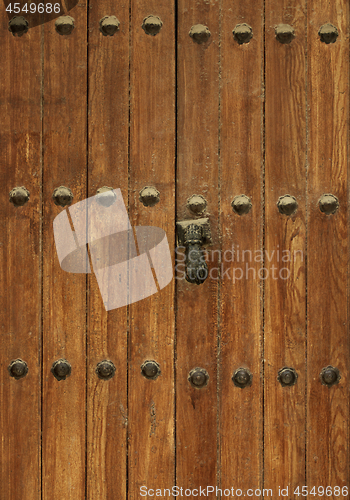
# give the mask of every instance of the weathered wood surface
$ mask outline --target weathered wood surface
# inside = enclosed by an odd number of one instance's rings
[[[265,266],[269,273],[265,281],[264,302],[265,320],[264,341],[264,487],[276,492],[289,487],[289,498],[300,498],[292,493],[296,487],[306,485],[305,470],[305,424],[306,412],[305,405],[306,281],[305,264],[306,232],[306,63],[305,2],[297,0],[284,5],[277,0],[267,0],[265,7],[266,14],[265,33],[265,83],[266,87],[265,104]],[[297,210],[291,215],[280,213],[277,203],[285,194],[296,198]],[[283,386],[277,378],[279,370],[285,367],[293,368],[297,375],[296,385]],[[289,43],[281,43],[278,38],[281,25],[289,25],[294,31],[295,38]]]
[[[43,498],[85,498],[85,479],[86,371],[86,274],[68,273],[62,270],[56,252],[53,231],[53,219],[66,208],[55,205],[52,196],[55,188],[62,185],[72,190],[74,203],[84,200],[87,196],[86,179],[86,134],[87,110],[86,5],[82,2],[69,12],[75,21],[75,27],[70,35],[61,35],[56,32],[54,21],[43,25],[43,69],[44,73],[43,108],[43,332],[42,355],[43,384],[42,388],[43,416],[42,426]],[[50,371],[53,361],[64,357],[72,365],[71,375],[64,380],[57,381]]]
[[[221,118],[220,141],[220,219],[222,250],[222,283],[220,295],[220,380],[218,388],[220,401],[219,421],[220,457],[220,486],[223,491],[227,488],[241,489],[245,493],[248,488],[262,488],[262,392],[263,388],[262,367],[262,294],[259,271],[263,264],[255,257],[263,247],[263,207],[262,203],[263,171],[263,1],[251,1],[235,4],[225,0],[222,5],[220,114]],[[252,374],[252,385],[242,389],[233,384],[232,375],[240,368],[248,369]],[[249,43],[239,44],[231,31],[244,22],[252,28],[253,36]],[[231,204],[234,198],[243,194],[251,200],[252,208],[248,213],[241,215],[235,213]]]
[[[213,243],[208,249],[207,268],[218,267],[218,251],[214,255],[213,250],[219,249],[218,228],[219,193],[218,143],[219,108],[219,4],[209,3],[190,3],[180,0],[178,4],[177,99],[177,162],[176,191],[177,221],[197,218],[186,208],[187,200],[194,194],[201,195],[208,201],[205,215],[209,215]],[[218,298],[219,280],[208,277],[205,282],[199,285],[187,282],[183,276],[184,268],[181,264],[182,257],[179,249],[179,264],[176,283],[176,443],[176,484],[185,488],[216,486],[217,464],[217,340]],[[189,371],[197,367],[207,370],[209,377],[208,385],[201,388],[193,387],[188,380]],[[199,24],[207,26],[211,34],[208,40],[200,44],[188,35],[192,27]]]
[[[41,331],[41,235],[40,231],[41,215],[41,94],[42,87],[41,48],[41,28],[37,27],[25,35],[28,41],[23,44],[23,38],[14,37],[8,30],[8,20],[5,10],[5,5],[1,4],[0,44],[3,56],[0,89],[0,103],[1,125],[0,132],[1,160],[0,175],[2,190],[0,210],[1,231],[0,240],[0,276],[1,286],[0,299],[1,309],[0,354],[1,371],[0,380],[0,438],[1,442],[0,461],[0,498],[6,498],[35,500],[40,498],[40,451],[41,403],[40,390],[41,372],[40,353]],[[29,201],[23,206],[16,207],[8,201],[11,189],[22,186],[26,188],[30,195]],[[19,357],[28,364],[28,375],[18,380],[9,376],[8,365]]]
[[[321,6],[318,1],[311,0],[308,4],[307,40],[308,92],[308,242],[307,295],[308,299],[307,316],[307,466],[306,473],[309,486],[329,486],[333,489],[329,498],[346,498],[348,495],[335,494],[334,487],[349,486],[349,343],[348,320],[348,286],[347,277],[349,254],[348,171],[349,83],[349,4],[342,0],[327,2]],[[340,383],[329,388],[321,384],[319,376],[321,369],[329,365],[338,368],[341,376]],[[331,193],[339,199],[339,208],[336,213],[328,215],[320,211],[318,201],[325,193]],[[334,25],[338,31],[338,37],[334,44],[321,42],[318,31],[326,22]]]
[[[0,42],[4,56],[0,94],[3,202],[1,209],[0,255],[2,291],[0,413],[2,444],[0,459],[0,498],[24,499],[55,498],[139,499],[141,485],[149,489],[214,487],[247,490],[289,488],[288,498],[300,498],[303,486],[349,486],[348,216],[349,38],[349,5],[343,0],[321,4],[315,0],[270,0],[232,4],[228,0],[188,2],[104,1],[77,4],[69,13],[76,21],[72,35],[59,36],[54,20],[31,29],[21,38],[11,36],[4,6]],[[51,200],[54,189],[63,184],[75,194],[72,204],[93,196],[103,186],[121,190],[132,226],[156,226],[166,231],[174,267],[178,255],[176,279],[155,294],[133,304],[106,312],[95,275],[67,273],[59,267],[52,227],[53,219],[64,210]],[[204,216],[210,219],[212,244],[206,247],[209,276],[201,286],[184,280],[181,251],[176,251],[175,222]],[[31,192],[28,204],[17,208],[7,201],[10,189],[23,185]],[[58,382],[50,371],[53,361],[64,357],[72,364],[72,375]],[[29,374],[19,381],[9,376],[7,366],[16,357],[28,362]],[[329,364],[340,370],[340,383],[329,388],[321,384],[319,373]],[[199,390],[188,382],[189,371],[197,366],[209,372],[209,384]],[[235,386],[231,377],[237,368],[249,368],[253,375],[252,385],[243,389]],[[98,22],[106,15],[115,15],[121,23],[114,36],[103,36]],[[339,199],[339,210],[330,216],[320,211],[318,201],[327,192]],[[277,205],[280,195],[294,195],[299,206],[293,215],[280,214]],[[161,198],[155,206],[143,206],[138,193],[146,186],[155,186]],[[107,358],[116,366],[115,376],[107,381],[96,377],[96,364]],[[299,375],[295,386],[283,387],[277,379],[279,369],[292,366]],[[248,195],[253,206],[245,216],[234,213],[231,204],[235,195]],[[243,22],[252,27],[253,37],[249,43],[238,44],[231,31]],[[163,24],[156,36],[147,35],[140,25],[148,15],[159,16]],[[317,31],[328,22],[339,29],[336,43],[322,43]],[[275,26],[291,24],[296,36],[289,45],[275,39]],[[192,194],[202,195],[208,204],[203,214],[195,214],[185,205]],[[161,375],[150,381],[140,373],[145,360],[159,362]],[[192,25],[207,25],[211,36],[202,44],[188,36]],[[327,498],[347,498],[335,489]],[[264,261],[254,257],[263,249]]]
[[[130,150],[129,183],[130,221],[132,226],[155,226],[165,231],[171,249],[174,248],[175,188],[175,49],[174,40],[175,20],[174,5],[166,0],[157,1],[131,0],[130,60]],[[151,490],[173,487],[175,474],[174,386],[174,279],[166,287],[144,299],[130,305],[129,324],[128,405],[128,499],[140,499],[140,487],[145,486]],[[139,197],[139,192],[146,186],[154,187],[159,193],[159,202],[152,206],[144,206]],[[159,32],[154,36],[146,33],[141,26],[148,15],[158,16],[163,24]],[[141,365],[148,360],[155,361],[160,366],[160,375],[154,380],[145,378],[141,373]],[[171,254],[174,261],[173,249]]]
[[[128,422],[127,387],[127,372],[128,310],[127,306],[109,311],[105,309],[95,275],[90,273],[88,283],[88,300],[87,361],[88,365],[87,382],[87,499],[104,499],[127,498],[127,426]],[[125,206],[128,207],[128,157],[129,103],[129,2],[115,4],[110,0],[91,3],[89,11],[88,52],[88,141],[88,197],[95,196],[98,189],[106,186],[121,190]],[[105,15],[115,16],[120,23],[118,31],[112,36],[103,36],[100,30],[100,21]],[[117,369],[113,378],[109,380],[101,380],[96,374],[96,365],[105,359],[111,360]],[[115,252],[115,248],[111,245],[111,253]]]

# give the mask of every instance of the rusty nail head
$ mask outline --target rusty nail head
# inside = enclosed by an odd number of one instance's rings
[[[112,36],[119,30],[120,22],[116,17],[117,16],[110,16],[106,15],[101,19],[99,23],[100,27],[100,32],[105,36]]]
[[[232,32],[235,40],[239,43],[237,44],[243,44],[247,43],[251,40],[253,36],[253,32],[251,27],[247,24],[245,23],[241,23],[243,24],[237,24]]]
[[[160,194],[158,190],[153,186],[146,186],[140,190],[139,195],[139,199],[143,204],[146,207],[152,207],[158,203],[160,199]]]
[[[20,37],[28,31],[29,24],[27,20],[22,16],[15,16],[9,21],[9,25],[8,28],[14,36],[16,36]]]
[[[252,203],[249,197],[244,194],[236,196],[235,197],[231,203],[232,208],[235,213],[239,215],[243,215],[249,213],[252,207]]]
[[[209,31],[208,27],[202,24],[198,24],[192,26],[189,32],[189,36],[195,41],[200,44],[205,42],[208,41],[211,35],[210,31]]]
[[[154,36],[159,33],[160,30],[163,24],[161,20],[158,16],[150,15],[143,19],[142,28],[145,32],[145,33],[149,35]]]
[[[112,361],[108,360],[103,360],[97,364],[96,370],[95,370],[99,378],[104,379],[102,380],[107,380],[111,379],[114,375],[116,370],[115,366]]]
[[[55,189],[52,196],[54,203],[58,206],[60,206],[64,207],[72,202],[72,201],[74,197],[72,191],[68,188],[64,186],[60,186],[56,188]]]
[[[207,202],[205,198],[201,195],[194,194],[188,198],[186,206],[192,212],[197,215],[202,214],[205,210],[207,206]]]
[[[12,361],[8,367],[9,372],[11,377],[16,378],[14,379],[19,379],[25,376],[28,372],[28,367],[26,362],[21,359],[17,359]]]
[[[337,39],[338,35],[338,30],[335,26],[330,23],[326,23],[320,28],[318,33],[320,37],[320,40],[325,43],[328,44],[334,43]]]
[[[328,365],[329,366],[325,367],[321,370],[320,377],[322,384],[331,387],[336,384],[338,384],[341,378],[338,368]]]
[[[67,35],[71,34],[74,28],[74,20],[71,16],[67,15],[63,15],[65,16],[61,16],[56,20],[55,24],[55,28],[57,32],[61,35]]]
[[[29,201],[30,195],[29,191],[23,186],[19,187],[16,187],[11,190],[9,194],[9,200],[15,207],[19,207],[24,205]]]
[[[188,380],[194,388],[200,389],[208,385],[209,377],[208,371],[204,369],[199,367],[197,367],[193,369],[190,372],[188,376]]]
[[[249,369],[240,367],[234,373],[232,377],[233,382],[235,386],[242,388],[242,389],[251,385],[253,376]]]
[[[65,380],[67,376],[71,375],[71,366],[69,362],[65,359],[57,359],[53,364],[51,368],[51,371],[54,376],[58,381],[63,380]]]
[[[335,213],[339,208],[339,201],[337,197],[332,194],[328,193],[329,194],[323,194],[319,200],[319,207],[321,211],[327,215],[330,215]]]
[[[287,24],[280,24],[275,27],[275,32],[276,38],[280,43],[285,44],[289,44],[295,37],[295,32],[293,27]]]
[[[283,387],[286,386],[292,386],[296,384],[298,376],[294,368],[287,367],[283,367],[278,371],[278,375],[277,378]]]
[[[278,209],[281,214],[289,216],[295,214],[296,210],[297,212],[298,205],[295,197],[291,195],[287,194],[288,195],[280,196],[277,202]]]
[[[114,192],[112,187],[103,186],[103,187],[98,189],[97,192],[95,199],[101,206],[108,207],[112,205],[116,200],[116,196]]]
[[[158,378],[158,377],[161,373],[159,364],[156,361],[152,360],[146,360],[141,366],[141,373],[145,378],[154,380]]]

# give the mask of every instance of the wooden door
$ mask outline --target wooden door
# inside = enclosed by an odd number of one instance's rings
[[[68,1],[50,4],[6,2],[2,4],[0,35],[2,70],[0,86],[1,145],[0,330],[0,413],[1,433],[0,500],[68,499],[211,498],[349,498],[349,326],[348,313],[349,179],[349,7],[347,1],[287,0],[197,0]],[[154,289],[142,298],[108,310],[93,262],[95,249],[79,239],[77,207],[94,198],[109,200],[118,195],[135,238],[139,227],[160,229],[169,247],[172,277],[164,286],[151,252],[142,252],[139,238],[135,255],[147,257],[149,278],[154,278]],[[54,229],[64,219],[63,236],[82,251],[85,266],[72,273],[61,267]],[[140,272],[135,287],[140,294],[146,276]],[[106,243],[108,258],[119,258],[111,243]],[[200,272],[195,279],[185,278],[191,267]],[[106,220],[101,218],[95,228],[103,232]]]

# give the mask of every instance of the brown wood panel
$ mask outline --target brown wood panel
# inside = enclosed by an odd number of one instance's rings
[[[72,204],[86,199],[86,137],[87,105],[86,3],[81,2],[69,12],[75,21],[75,27],[70,35],[59,35],[55,29],[55,21],[44,24],[44,58],[43,173],[43,208],[44,212],[43,233],[43,415],[42,442],[43,474],[43,498],[85,498],[85,450],[86,400],[85,396],[86,374],[86,274],[68,273],[61,269],[55,247],[53,228],[53,219],[65,209],[55,204],[52,197],[55,188],[62,186],[70,188],[74,196]],[[64,357],[72,366],[71,376],[59,381],[50,372],[53,362]]]
[[[0,498],[20,499],[25,498],[32,500],[40,498],[40,397],[41,285],[41,126],[42,56],[40,27],[33,28],[21,37],[14,37],[8,30],[8,19],[4,4],[1,4],[0,44],[3,55],[0,100],[1,126],[0,130],[1,162],[0,174],[2,190],[0,214],[1,228],[0,244],[1,316],[0,343],[0,409],[1,446],[0,459]],[[29,190],[30,200],[23,206],[15,206],[8,201],[11,189],[22,186]],[[28,375],[18,380],[9,376],[8,365],[19,357],[28,364]]]
[[[129,186],[130,220],[132,226],[154,226],[166,231],[173,261],[175,224],[174,220],[175,162],[175,19],[174,4],[166,0],[133,0],[131,4],[130,77],[130,182]],[[128,432],[129,442],[128,465],[128,495],[130,499],[139,498],[141,485],[148,490],[171,488],[174,483],[175,467],[174,418],[174,278],[167,286],[156,293],[130,305],[130,320],[128,388]],[[139,197],[139,192],[146,186],[155,187],[159,193],[159,202],[153,206],[144,206]],[[155,380],[147,379],[141,373],[141,366],[147,359],[159,363],[161,373]],[[149,15],[158,16],[163,24],[156,35],[147,34],[142,28],[143,20]],[[148,498],[154,498],[151,491]],[[138,283],[132,282],[136,288]],[[142,273],[140,280],[145,278]]]
[[[218,237],[219,176],[218,171],[219,83],[219,27],[220,11],[218,2],[189,2],[178,0],[178,20],[177,83],[178,87],[177,102],[177,171],[176,186],[177,221],[196,219],[195,215],[186,207],[187,201],[194,194],[203,196],[208,204],[204,215],[209,217],[213,244],[206,248],[208,269],[218,268],[218,251],[220,244]],[[178,255],[176,322],[176,484],[185,488],[215,487],[217,483],[217,329],[219,283],[215,269],[200,286],[184,280],[183,255],[180,249]],[[197,367],[207,370],[209,377],[208,385],[201,388],[193,387],[188,380],[189,371]],[[188,35],[192,27],[200,24],[207,27],[211,36],[201,44]]]
[[[305,483],[305,357],[306,286],[305,265],[306,209],[306,65],[305,1],[296,0],[280,1],[266,0],[265,38],[266,63],[265,129],[265,267],[270,274],[266,274],[264,300],[265,319],[264,334],[264,487],[278,494],[279,488],[288,490],[288,498],[300,498],[292,493],[296,487],[301,488]],[[277,203],[285,194],[295,198],[297,205],[293,214],[280,213]],[[277,377],[283,367],[293,368],[296,373],[296,384],[283,386]],[[290,26],[296,36],[287,43],[279,42],[280,31],[288,32],[282,25]],[[283,197],[283,203],[289,200]]]
[[[312,0],[308,2],[307,48],[308,82],[308,270],[307,278],[308,317],[307,364],[307,477],[309,489],[315,486],[331,487],[329,498],[348,498],[333,488],[349,486],[349,343],[347,306],[348,227],[348,137],[349,111],[349,4],[343,0],[322,3]],[[341,378],[339,383],[330,387],[321,384],[319,375],[322,369],[330,364],[339,370]],[[318,202],[322,195],[328,193],[332,194],[339,199],[339,209],[333,214],[321,213]],[[327,44],[321,41],[317,31],[326,23],[330,23],[338,29],[338,36],[335,42]]]
[[[234,5],[228,1],[224,0],[221,33],[221,78],[220,109],[221,118],[220,141],[220,163],[221,167],[220,186],[221,197],[220,206],[220,221],[222,240],[222,284],[220,296],[220,381],[219,385],[220,411],[220,481],[222,490],[233,488],[247,495],[247,489],[256,489],[262,487],[262,335],[262,294],[259,270],[262,265],[256,257],[262,249],[263,225],[262,195],[263,179],[263,41],[263,2],[250,1]],[[236,387],[231,377],[240,368],[248,369],[252,374],[252,385],[244,388]],[[252,208],[248,213],[240,215],[234,211],[231,204],[234,198],[243,194],[251,199]],[[253,36],[248,43],[239,44],[232,33],[236,26],[245,23],[252,28]]]
[[[92,499],[126,499],[127,456],[127,306],[106,311],[95,275],[89,273],[88,292],[88,327],[87,350],[88,354],[87,407],[87,498]],[[89,149],[88,186],[89,197],[95,196],[98,189],[105,186],[121,190],[125,205],[128,206],[128,151],[129,109],[129,2],[102,1],[91,4],[89,11],[88,60],[89,81],[88,126]],[[109,380],[100,380],[95,371],[97,364],[106,359],[112,361],[116,368],[115,376]],[[120,23],[118,31],[112,36],[104,36],[100,30],[100,20],[106,16],[115,16]],[[111,245],[111,252],[115,251]]]

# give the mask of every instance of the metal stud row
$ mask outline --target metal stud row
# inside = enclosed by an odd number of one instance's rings
[[[160,200],[160,193],[154,186],[146,186],[139,191],[139,200],[147,207],[151,207],[157,204]],[[70,188],[63,186],[59,186],[53,191],[52,198],[55,204],[58,206],[64,207],[70,204],[73,200],[74,196]],[[9,193],[9,201],[16,207],[24,206],[29,201],[30,193],[24,186],[19,186],[12,189]],[[99,203],[104,206],[109,206],[115,201],[115,195],[112,187],[104,186],[97,190],[96,194],[96,198]]]
[[[194,388],[201,389],[208,385],[209,379],[209,373],[203,368],[199,367],[195,367],[188,373],[188,381]],[[252,385],[253,375],[248,368],[241,367],[236,369],[232,376],[232,380],[235,386],[243,389]],[[321,370],[320,375],[321,383],[329,387],[339,383],[341,377],[338,368],[328,365]],[[278,371],[277,379],[283,387],[289,387],[297,384],[298,374],[294,368],[285,366]],[[51,368],[52,375],[59,381],[64,380],[71,374],[71,364],[65,359],[58,359],[53,364]],[[112,361],[106,359],[97,364],[95,371],[99,378],[106,381],[111,379],[115,374],[116,368]],[[160,366],[155,360],[146,360],[141,366],[141,374],[147,379],[152,380],[156,380],[161,373]],[[17,359],[12,361],[8,367],[10,376],[18,380],[26,376],[28,372],[28,367],[26,362],[21,359]]]
[[[296,198],[289,194],[278,197],[277,206],[280,213],[287,216],[294,215],[299,207]],[[339,208],[339,200],[335,195],[328,193],[322,195],[318,201],[320,211],[328,215],[334,214]],[[153,207],[160,201],[160,193],[154,186],[145,186],[139,193],[139,200],[147,207]],[[250,198],[243,193],[234,197],[231,203],[232,209],[236,214],[241,216],[249,213],[252,207],[252,203]],[[9,200],[16,208],[24,205],[29,201],[30,195],[29,191],[23,186],[13,188],[9,194]],[[74,197],[72,191],[63,185],[54,190],[52,197],[55,204],[64,207],[70,204]],[[198,216],[205,211],[207,203],[202,195],[192,195],[187,201],[187,207]],[[110,197],[113,203],[114,193],[107,193],[114,189],[105,185],[97,190],[97,198],[102,204],[108,202]]]
[[[242,23],[236,25],[232,32],[234,40],[240,45],[247,43],[253,38],[253,29],[246,23]],[[106,15],[99,22],[102,35],[107,36],[112,36],[119,30],[120,22],[116,17]],[[292,26],[285,24],[280,24],[275,27],[275,34],[276,40],[283,44],[289,44],[295,37],[295,31]],[[142,28],[146,34],[153,36],[157,35],[162,27],[163,23],[159,17],[154,15],[150,15],[143,19]],[[75,27],[75,20],[69,15],[59,16],[55,23],[55,28],[58,34],[63,35],[70,35]],[[22,16],[14,16],[9,23],[9,31],[15,36],[21,36],[29,30],[29,22]],[[192,26],[189,32],[190,37],[199,44],[206,43],[209,39],[211,35],[208,27],[202,24],[198,24]],[[330,23],[328,23],[320,27],[318,34],[321,41],[327,44],[334,43],[338,36],[338,31],[336,27]]]

